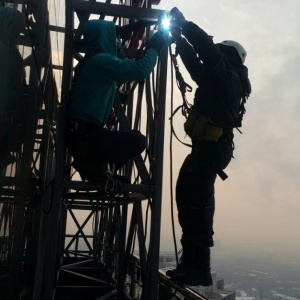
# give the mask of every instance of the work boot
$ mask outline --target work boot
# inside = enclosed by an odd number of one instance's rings
[[[179,283],[192,286],[200,285],[204,286],[208,286],[212,285],[212,279],[210,271],[210,248],[199,247],[194,249],[194,251],[183,249],[183,258],[178,265],[176,269],[167,271],[166,275],[170,277],[170,279]]]
[[[126,176],[122,175],[115,174],[114,176],[113,174],[113,179],[122,182],[120,183],[130,184],[131,182],[130,178]]]
[[[110,178],[122,182],[120,183],[125,183],[130,184],[130,178],[127,177],[122,175],[114,174],[114,172],[113,171],[110,175],[108,172],[107,164],[98,163],[85,161],[82,161],[78,159],[74,159],[72,163],[72,165],[76,170],[79,174],[81,178],[83,181],[87,181],[91,183],[99,183],[107,181]]]
[[[94,183],[104,182],[107,178],[106,174],[106,170],[107,166],[104,164],[95,163],[84,161],[82,161],[78,159],[74,159],[72,163],[72,165],[76,170],[79,174],[82,180],[84,181],[88,181]]]
[[[176,269],[166,271],[166,275],[169,276],[169,274],[173,274],[173,272],[182,272],[188,270],[190,270],[193,266],[194,262],[190,259],[192,256],[194,252],[188,251],[192,248],[183,247],[179,252],[180,255],[181,253],[181,256],[177,265]]]
[[[192,241],[188,240],[182,236],[182,239],[180,240],[182,245],[182,249],[178,253],[182,255],[181,256],[177,265],[176,269],[168,271],[166,272],[167,276],[169,272],[182,272],[188,270],[189,270],[194,267],[194,260],[192,259],[195,254],[195,252],[194,248],[195,248],[193,239]]]

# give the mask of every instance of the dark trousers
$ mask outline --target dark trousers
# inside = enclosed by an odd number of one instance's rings
[[[178,218],[182,231],[182,244],[204,247],[213,247],[213,221],[215,209],[215,193],[214,186],[218,170],[224,170],[232,158],[232,141],[222,140],[218,142],[204,142],[193,145],[192,152],[186,158],[180,170],[176,186],[176,200],[178,212]]]
[[[66,145],[69,151],[74,158],[82,161],[98,163],[96,164],[114,163],[117,169],[127,163],[129,159],[140,154],[145,150],[147,143],[145,136],[137,131],[124,132],[118,131],[110,131],[99,126],[92,126],[82,129],[67,129],[66,136]]]
[[[12,152],[21,152],[22,144],[24,143],[25,129],[25,117],[18,116],[16,112],[7,111],[3,111],[0,115],[0,169],[1,169],[12,163],[16,161],[16,157],[10,153]]]

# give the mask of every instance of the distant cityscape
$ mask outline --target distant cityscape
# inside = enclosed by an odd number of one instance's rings
[[[212,250],[212,272],[214,284],[211,288],[197,287],[193,288],[202,295],[209,299],[264,300],[300,300],[300,259],[286,255],[278,256],[271,252],[255,249],[237,249],[233,247],[232,249],[224,249],[224,247],[214,247]],[[175,253],[171,251],[161,251],[160,260],[160,268],[167,269],[176,267]]]
[[[200,286],[191,288],[208,299],[217,300],[300,300],[300,253],[297,251],[292,252],[293,249],[287,249],[289,254],[285,254],[279,255],[274,249],[266,250],[236,246],[226,247],[218,241],[215,241],[215,247],[212,248],[212,255],[211,266],[213,281],[213,286],[209,287],[204,287]],[[176,258],[174,250],[170,251],[160,251],[159,267],[161,271],[176,268]],[[85,248],[86,246],[83,241],[79,241],[80,248]],[[138,250],[135,254],[138,256]],[[173,299],[181,299],[177,297]]]

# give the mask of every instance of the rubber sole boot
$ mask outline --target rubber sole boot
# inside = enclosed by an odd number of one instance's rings
[[[97,183],[106,182],[109,178],[107,174],[107,164],[94,163],[86,162],[81,162],[78,160],[74,160],[72,164],[73,166],[79,174],[82,180],[87,181],[93,183]],[[112,177],[113,180],[121,181],[119,182],[123,183],[130,184],[131,181],[129,177],[121,175],[115,174]]]
[[[169,276],[171,280],[179,283],[180,284],[188,285],[193,286],[201,285],[202,286],[210,286],[213,284],[212,277],[210,272],[204,272],[201,270],[193,270],[181,272],[177,272],[176,270],[170,270],[166,272],[166,275]]]
[[[114,180],[117,180],[121,182],[122,183],[130,184],[131,182],[130,178],[126,176],[115,174],[113,177]]]
[[[194,246],[190,244],[192,243],[187,244],[184,240],[184,238],[181,239],[182,249],[178,253],[182,255],[181,256],[177,265],[176,269],[166,271],[166,275],[170,277],[175,273],[180,273],[191,270],[195,268],[195,251]]]
[[[79,159],[75,159],[72,163],[73,166],[79,174],[82,180],[91,182],[96,183],[103,182],[107,179],[106,172],[106,166],[105,164],[93,163],[77,160]]]
[[[213,283],[210,271],[210,248],[208,247],[197,246],[192,243],[187,243],[182,239],[183,250],[183,254],[181,258],[181,262],[178,264],[176,269],[167,271],[166,275],[170,277],[170,279],[177,282],[181,284],[192,285],[196,285],[209,286]]]
[[[178,264],[177,265],[176,269],[166,271],[166,275],[170,277],[169,273],[170,274],[173,274],[173,272],[180,273],[189,270],[195,266],[187,259],[185,253],[183,253]]]

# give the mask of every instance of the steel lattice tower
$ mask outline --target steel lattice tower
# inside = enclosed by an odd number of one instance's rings
[[[121,87],[114,105],[118,121],[115,128],[126,131],[132,129],[140,130],[147,136],[148,144],[147,151],[126,165],[121,172],[131,178],[131,185],[116,181],[108,183],[93,184],[81,181],[72,168],[71,163],[72,159],[65,149],[64,140],[66,106],[69,95],[74,66],[82,59],[85,49],[82,39],[82,25],[91,18],[112,19],[121,29],[121,36],[126,55],[130,59],[137,59],[142,53],[142,36],[146,42],[151,32],[164,12],[153,8],[154,1],[142,1],[126,0],[114,5],[109,0],[100,2],[77,0],[65,0],[65,26],[55,26],[49,20],[48,1],[36,0],[19,1],[2,1],[2,5],[21,12],[24,19],[24,31],[18,39],[19,50],[22,54],[26,68],[26,93],[28,109],[26,116],[26,129],[23,142],[19,149],[9,152],[15,159],[1,168],[0,233],[1,252],[0,261],[0,290],[2,299],[140,299],[170,299],[176,289],[188,299],[200,299],[198,295],[171,282],[158,270],[163,170],[163,155],[168,49],[163,47],[154,73],[141,82],[130,82]],[[64,35],[63,62],[59,65],[53,63],[53,33]],[[61,75],[61,82],[55,77],[58,71]]]

